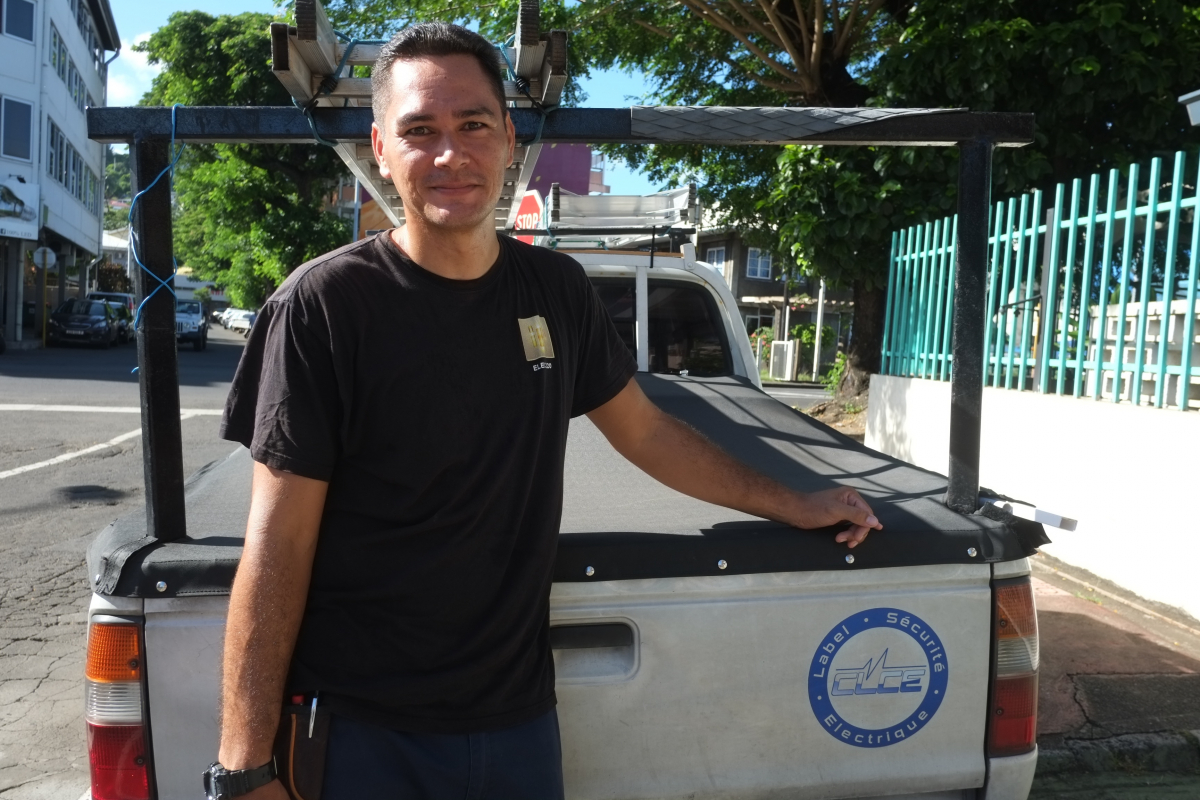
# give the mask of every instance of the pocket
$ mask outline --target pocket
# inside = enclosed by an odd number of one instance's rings
[[[310,730],[311,705],[284,705],[275,742],[275,757],[279,778],[292,800],[320,800],[330,728],[330,715],[327,709],[318,707]]]

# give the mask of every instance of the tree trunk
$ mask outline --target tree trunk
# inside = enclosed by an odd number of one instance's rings
[[[881,361],[881,352],[886,302],[886,288],[868,288],[864,281],[855,281],[852,285],[854,303],[852,337],[847,352],[847,366],[837,389],[837,396],[849,398],[863,394],[868,390],[870,374],[879,372]]]

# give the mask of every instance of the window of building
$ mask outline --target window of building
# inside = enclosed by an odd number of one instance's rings
[[[60,65],[65,66],[65,49],[60,35],[55,25],[52,23],[50,27],[50,40],[49,53],[50,65],[61,78]]]
[[[100,194],[101,184],[96,174],[88,167],[79,153],[67,140],[61,131],[53,121],[49,121],[49,132],[47,144],[47,173],[58,182],[78,200],[94,215],[98,216],[100,212]]]
[[[719,247],[707,247],[704,261],[710,264],[728,281],[726,270],[726,253],[724,245]]]
[[[769,307],[757,307],[746,309],[743,312],[747,333],[752,334],[760,328],[772,328],[774,325],[774,308]]]
[[[86,97],[86,89],[83,77],[76,67],[75,63],[71,60],[68,66],[68,77],[67,84],[71,99],[79,110],[83,111],[85,107]]]
[[[2,137],[0,144],[0,154],[6,157],[30,161],[32,154],[32,104],[5,97],[0,108],[0,130]]]
[[[3,21],[4,33],[29,42],[33,42],[34,20],[34,4],[28,0],[3,0]]]
[[[763,279],[771,279],[772,257],[769,252],[756,248],[749,248],[746,274],[748,278]]]

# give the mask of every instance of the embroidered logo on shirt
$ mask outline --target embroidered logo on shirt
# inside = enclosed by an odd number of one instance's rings
[[[546,321],[544,317],[537,315],[532,317],[519,319],[518,322],[527,361],[554,358],[554,350]]]

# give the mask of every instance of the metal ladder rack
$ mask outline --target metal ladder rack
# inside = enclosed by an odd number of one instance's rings
[[[352,76],[352,67],[373,65],[381,52],[381,44],[340,42],[319,0],[295,0],[296,26],[273,22],[270,27],[272,70],[300,108],[366,108],[371,106],[371,79]],[[513,47],[496,48],[500,69],[514,73],[504,84],[506,100],[512,108],[551,108],[558,105],[567,81],[567,31],[561,30],[540,31],[540,7],[537,0],[521,0]],[[404,223],[403,203],[392,181],[382,176],[369,143],[338,141],[333,148],[395,226]],[[495,211],[496,228],[509,230],[514,226],[517,204],[527,188],[542,145],[536,142],[516,147],[512,166],[505,172],[503,192]]]
[[[647,195],[580,195],[562,189],[558,183],[553,183],[545,202],[546,229],[517,228],[513,233],[534,234],[545,244],[562,249],[595,246],[605,249],[626,249],[645,245],[648,239],[652,249],[657,238],[664,236],[671,242],[694,233],[700,217],[695,184]]]

